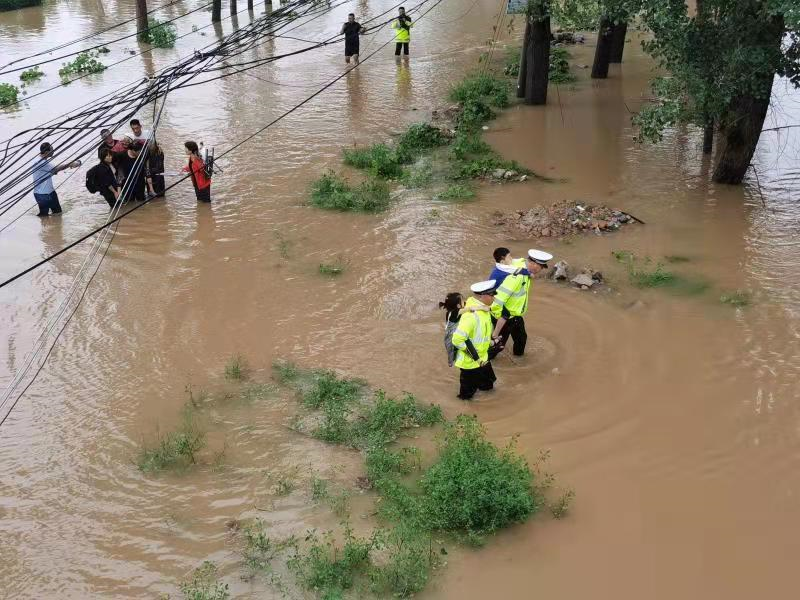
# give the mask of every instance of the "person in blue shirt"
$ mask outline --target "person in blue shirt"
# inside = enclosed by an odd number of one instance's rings
[[[38,216],[43,217],[51,214],[58,214],[62,212],[58,197],[52,182],[52,176],[63,170],[80,166],[80,161],[75,161],[54,167],[51,161],[54,151],[50,143],[44,142],[40,147],[40,157],[34,165],[32,174],[34,184],[33,193],[39,208]]]
[[[490,274],[489,279],[494,279],[498,288],[502,285],[504,279],[509,275],[513,273],[517,273],[528,276],[531,274],[525,266],[514,265],[514,260],[509,249],[504,247],[501,247],[494,250],[493,255],[495,262],[495,267]],[[524,258],[521,263],[524,264]]]

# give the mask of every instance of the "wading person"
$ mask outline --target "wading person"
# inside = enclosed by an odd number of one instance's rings
[[[133,141],[138,142],[144,146],[148,141],[149,136],[149,132],[144,130],[143,129],[139,120],[137,119],[132,119],[129,124],[133,135],[131,136]]]
[[[196,142],[192,141],[188,141],[184,143],[188,158],[188,165],[183,168],[183,172],[189,172],[196,194],[197,200],[206,203],[211,201],[210,191],[211,185],[211,179],[207,174],[205,162],[199,153],[199,148]]]
[[[138,160],[143,147],[139,142],[133,141],[128,147],[126,153],[114,155],[114,164],[118,171],[117,176],[123,188],[127,185],[126,199],[135,199],[143,202],[146,198],[146,168],[145,159]]]
[[[51,214],[58,214],[62,212],[58,196],[53,185],[52,176],[68,168],[77,168],[82,163],[78,160],[55,166],[50,161],[54,153],[53,147],[47,142],[40,144],[40,158],[34,163],[32,172],[34,185],[33,194],[39,208],[38,216],[43,217]]]
[[[110,130],[105,129],[101,131],[100,137],[102,141],[98,147],[98,158],[102,161],[102,153],[103,149],[108,149],[113,151],[114,148],[117,143],[117,141],[113,136]]]
[[[492,389],[496,378],[492,368],[488,354],[492,341],[492,321],[489,313],[481,310],[463,312],[452,337],[452,343],[456,350],[454,365],[460,369],[460,388],[458,397],[463,400],[470,400],[478,390],[487,391]],[[492,304],[495,292],[495,280],[489,280],[473,284],[471,290],[475,296],[468,299],[464,307],[468,309],[482,305],[488,307]]]
[[[532,277],[544,269],[548,268],[547,262],[553,258],[551,254],[538,250],[530,249],[526,258],[527,275],[517,272],[507,275],[502,284],[498,288],[492,306],[492,314],[496,321],[492,337],[495,343],[490,354],[491,359],[504,348],[510,336],[513,341],[513,355],[518,356],[524,355],[527,339],[527,335],[523,318],[527,311]]]
[[[410,35],[410,30],[413,25],[411,19],[405,13],[404,7],[400,7],[399,10],[398,18],[393,22],[391,27],[396,31],[395,40],[396,44],[395,55],[399,57],[402,49],[405,57],[408,57],[409,53]]]
[[[359,64],[359,53],[360,41],[359,36],[365,33],[366,29],[359,23],[355,21],[355,15],[351,12],[348,16],[348,21],[343,24],[341,32],[345,37],[345,55],[346,63],[351,63],[351,56],[355,64]]]
[[[510,250],[507,248],[501,247],[494,250],[493,257],[495,261],[495,265],[488,279],[492,279],[496,280],[498,289],[509,274],[517,273],[525,275],[531,275],[527,269],[525,259],[513,259]]]
[[[100,153],[100,162],[94,170],[94,186],[107,202],[112,209],[115,205],[120,193],[120,188],[118,183],[116,167],[113,164],[113,155],[110,149],[106,148],[101,148]]]
[[[468,308],[464,306],[463,298],[461,294],[457,292],[451,292],[446,297],[444,301],[439,303],[439,307],[445,310],[445,329],[444,344],[448,360],[448,366],[452,367],[456,357],[456,350],[452,342],[452,338],[453,334],[457,328],[460,317],[465,312],[472,312],[479,310],[489,312],[491,308],[483,304],[471,305]]]
[[[150,145],[147,158],[147,183],[151,196],[158,198],[164,196],[165,188],[165,181],[164,177],[165,167],[165,159],[163,151],[154,138]]]

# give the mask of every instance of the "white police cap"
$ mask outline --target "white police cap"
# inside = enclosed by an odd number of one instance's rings
[[[552,254],[540,250],[532,249],[528,249],[528,257],[535,262],[542,265],[546,266],[548,261],[552,260],[554,258]]]
[[[493,291],[496,287],[496,279],[492,279],[475,283],[470,287],[471,291],[477,294],[482,294]]]

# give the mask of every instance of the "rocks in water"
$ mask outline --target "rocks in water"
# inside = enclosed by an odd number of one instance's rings
[[[569,277],[569,266],[566,261],[560,260],[554,266],[551,276],[551,278],[557,281],[567,280]]]
[[[492,178],[497,179],[503,179],[505,175],[506,171],[503,169],[494,169],[492,173]]]
[[[547,206],[535,205],[527,210],[519,210],[508,213],[495,214],[494,224],[505,228],[512,234],[523,237],[556,237],[592,231],[598,233],[618,230],[623,225],[633,223],[633,218],[622,211],[604,206],[574,202],[560,201]],[[496,179],[505,178],[506,171],[497,168],[491,176]]]
[[[556,32],[552,40],[553,45],[566,44],[570,45],[579,43],[581,44],[585,42],[585,36],[572,32],[566,31]]]
[[[518,176],[517,172],[513,170],[506,170],[503,175],[503,179],[509,180]]]
[[[571,280],[571,282],[582,289],[589,289],[596,283],[592,276],[585,273],[581,273]]]

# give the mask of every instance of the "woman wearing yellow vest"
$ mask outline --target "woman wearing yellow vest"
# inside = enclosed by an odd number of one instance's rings
[[[482,309],[462,314],[452,338],[452,343],[456,350],[455,366],[460,369],[460,389],[458,397],[463,400],[470,400],[478,390],[491,390],[496,379],[488,355],[492,340],[493,323],[490,314]],[[471,289],[475,297],[467,299],[465,310],[481,305],[488,306],[492,304],[495,293],[495,279],[472,284]]]
[[[395,55],[400,57],[401,47],[405,56],[409,56],[410,29],[413,25],[410,18],[405,13],[404,7],[400,7],[398,17],[392,24],[392,29],[396,30],[396,35],[395,39],[396,43],[396,48]]]

